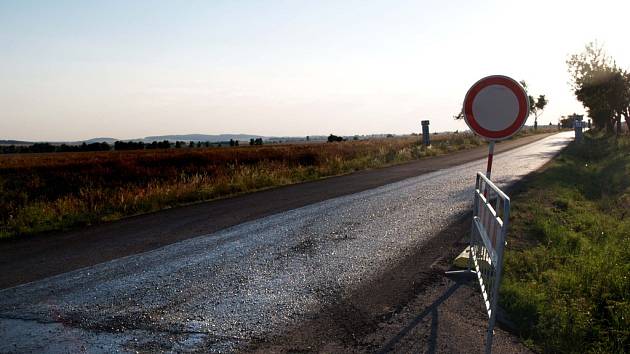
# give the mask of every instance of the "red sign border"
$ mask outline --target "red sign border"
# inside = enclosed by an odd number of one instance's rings
[[[476,82],[468,91],[465,97],[464,104],[464,119],[469,128],[479,135],[490,140],[500,140],[508,138],[518,132],[522,127],[526,121],[529,114],[529,99],[527,94],[520,84],[513,79],[509,77],[501,75],[491,75],[483,78]],[[499,131],[493,131],[485,129],[478,124],[472,112],[472,105],[475,97],[482,89],[491,85],[501,85],[506,87],[514,93],[519,103],[519,113],[515,121],[508,127]]]

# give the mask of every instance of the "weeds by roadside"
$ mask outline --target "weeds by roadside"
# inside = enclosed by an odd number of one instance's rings
[[[545,353],[628,353],[630,341],[630,137],[617,138],[594,134],[587,135],[583,144],[572,144],[545,170],[530,181],[525,190],[514,198],[511,227],[505,259],[505,272],[501,293],[501,303],[517,326],[518,332],[532,348]]]

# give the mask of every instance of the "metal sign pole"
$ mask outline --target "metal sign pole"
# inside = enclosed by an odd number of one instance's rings
[[[494,139],[489,142],[489,151],[487,161],[486,177],[490,180],[491,176],[492,165],[494,152],[495,143]],[[484,187],[484,197],[487,197],[487,187]]]
[[[491,173],[493,158],[494,151],[495,145],[495,141],[493,140],[489,142],[489,150],[487,162],[487,167],[486,176],[489,180],[491,177]]]

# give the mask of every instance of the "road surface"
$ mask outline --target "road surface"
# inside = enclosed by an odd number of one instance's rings
[[[222,352],[250,348],[250,344],[288,333],[303,322],[314,318],[332,303],[341,304],[347,295],[380,276],[400,260],[409,257],[470,208],[475,172],[485,169],[485,160],[477,160],[353,194],[331,199],[247,222],[210,234],[189,239],[154,250],[113,260],[0,291],[0,352],[46,352],[181,351]],[[567,132],[551,136],[528,145],[495,156],[493,179],[501,186],[507,185],[542,166],[570,141],[573,133]]]
[[[429,172],[459,165],[480,159],[487,155],[487,147],[480,147],[435,157],[425,158],[385,168],[365,170],[350,174],[290,185],[242,195],[235,197],[194,204],[126,218],[120,220],[72,230],[0,241],[0,289],[30,282],[129,255],[145,252],[196,236],[208,234],[239,224],[337,197],[371,189]],[[549,133],[509,140],[498,144],[494,150],[498,153],[545,138]]]

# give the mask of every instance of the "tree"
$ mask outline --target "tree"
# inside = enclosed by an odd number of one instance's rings
[[[539,95],[534,106],[535,124],[535,130],[537,127],[537,119],[542,113],[548,102],[545,96],[546,95]]]
[[[329,141],[327,142],[340,142],[344,140],[343,137],[334,135],[335,134],[330,134],[327,140]]]
[[[538,124],[537,121],[538,117],[542,114],[544,109],[549,102],[544,94],[539,95],[537,99],[532,96],[528,93],[529,107],[530,114],[533,114],[535,119],[534,122],[534,129],[537,129]],[[526,92],[528,92],[528,86],[525,80],[521,80],[519,83],[522,85]]]
[[[126,142],[122,141],[116,141],[114,144],[114,150],[141,150],[145,148],[145,144],[142,142],[138,142],[130,141]],[[149,146],[147,146],[147,148],[152,148]]]
[[[573,126],[574,120],[573,116],[561,116],[560,121],[559,123],[562,128],[572,128]]]
[[[621,131],[621,120],[624,116],[628,128],[630,132],[630,73],[624,70],[618,69],[611,78],[609,83],[610,87],[610,103],[614,112],[613,118],[616,124],[618,135]]]
[[[625,117],[626,123],[630,129],[630,74],[617,66],[616,62],[605,52],[604,47],[592,42],[587,44],[582,52],[571,55],[567,63],[572,82],[572,87],[577,98],[587,110],[596,129],[605,129],[611,133],[616,123],[619,132],[622,116]]]
[[[35,143],[30,146],[30,152],[39,153],[41,153],[54,152],[56,147],[49,143]]]

